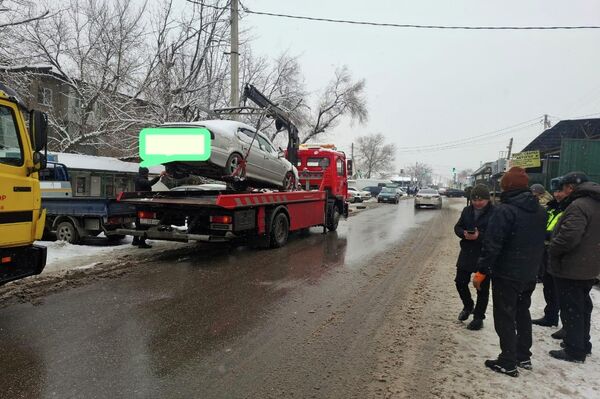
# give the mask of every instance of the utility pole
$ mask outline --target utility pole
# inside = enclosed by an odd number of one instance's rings
[[[509,144],[507,148],[508,149],[507,158],[505,159],[510,160],[512,153],[513,139],[511,136]]]
[[[230,53],[231,75],[231,87],[230,106],[235,107],[239,106],[239,66],[238,25],[239,15],[238,0],[231,0],[230,10],[231,12],[231,19],[230,23],[231,29],[230,37],[231,43]]]
[[[550,128],[551,128],[551,123],[547,114],[546,115],[545,113],[543,122],[544,130]]]
[[[351,146],[351,156],[353,168],[353,176],[350,177],[353,178],[355,170],[357,166],[355,162],[354,155],[354,144],[352,141]]]

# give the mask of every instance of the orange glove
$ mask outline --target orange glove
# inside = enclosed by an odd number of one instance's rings
[[[476,272],[473,276],[472,283],[473,281],[473,286],[478,290],[482,289],[481,288],[481,285],[485,280],[487,276],[485,274],[478,272]]]

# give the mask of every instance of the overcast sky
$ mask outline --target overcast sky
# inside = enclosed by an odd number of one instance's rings
[[[543,114],[552,115],[552,122],[600,112],[600,30],[556,31],[460,31],[386,28],[294,20],[247,14],[241,21],[241,29],[251,28],[254,53],[274,57],[284,51],[299,55],[309,89],[316,90],[325,86],[338,66],[348,65],[355,78],[366,78],[370,120],[363,126],[340,125],[329,137],[348,152],[351,141],[361,134],[380,132],[399,147],[424,146],[472,137],[519,124],[528,127],[492,137],[482,142],[436,152],[397,152],[398,168],[418,161],[430,164],[438,175],[449,176],[451,168],[477,168],[481,162],[497,159],[500,151],[506,150],[510,137],[514,137],[514,150],[519,151],[542,131],[541,118]],[[590,0],[506,0],[499,2],[475,0],[434,1],[430,0],[301,0],[243,0],[244,4],[251,10],[321,17],[399,23],[450,25],[600,25],[600,1]]]

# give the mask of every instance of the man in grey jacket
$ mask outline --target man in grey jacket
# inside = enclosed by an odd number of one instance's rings
[[[554,278],[559,299],[562,324],[566,334],[561,350],[549,351],[552,357],[562,360],[574,362],[584,362],[587,354],[591,354],[590,324],[593,305],[590,295],[590,291],[600,272],[600,185],[590,181],[583,172],[570,172],[563,177],[561,183],[566,200],[570,202],[554,230],[549,248],[550,258],[549,272]]]

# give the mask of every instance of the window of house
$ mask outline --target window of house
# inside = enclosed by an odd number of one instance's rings
[[[52,106],[53,94],[52,89],[45,87],[40,87],[38,90],[38,103],[39,103],[46,106]]]
[[[84,196],[88,194],[87,187],[87,177],[85,176],[77,176],[75,180],[76,190],[76,194],[82,196]]]

